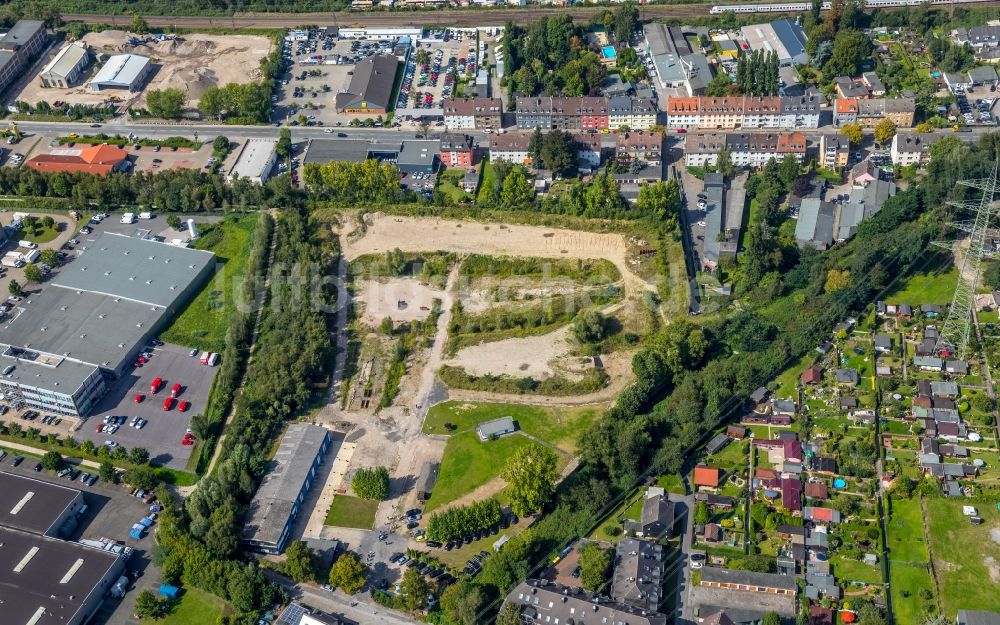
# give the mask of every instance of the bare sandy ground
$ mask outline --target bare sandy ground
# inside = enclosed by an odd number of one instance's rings
[[[239,35],[186,34],[182,36],[183,41],[153,41],[135,46],[127,45],[129,33],[119,30],[109,30],[96,33],[89,33],[82,38],[94,52],[108,55],[130,53],[148,56],[156,67],[154,73],[141,94],[130,94],[126,91],[114,90],[93,93],[86,84],[97,70],[96,64],[88,68],[88,81],[69,89],[42,88],[37,79],[31,81],[18,98],[32,104],[44,100],[51,102],[59,100],[82,104],[100,104],[112,97],[133,100],[132,104],[141,107],[146,106],[145,93],[152,89],[179,88],[187,94],[187,107],[194,107],[207,87],[250,82],[261,77],[259,63],[270,51],[272,43],[267,37]]]
[[[367,230],[362,237],[345,245],[346,259],[351,260],[365,254],[378,254],[397,248],[405,252],[436,250],[446,250],[458,253],[550,258],[574,258],[591,259],[604,258],[612,262],[623,275],[627,293],[654,288],[632,272],[627,255],[627,242],[621,234],[604,234],[535,226],[490,224],[476,222],[425,218],[386,216],[374,214],[367,217]]]
[[[395,322],[405,322],[424,319],[429,317],[434,298],[443,299],[444,292],[424,285],[414,279],[396,278],[387,280],[365,280],[359,286],[359,299],[363,302],[364,312],[361,320],[369,326],[377,326],[387,315]]]
[[[459,350],[455,357],[444,364],[462,367],[469,373],[477,376],[490,375],[508,375],[512,377],[531,377],[537,380],[542,380],[552,377],[558,372],[568,379],[580,379],[580,375],[574,375],[559,365],[559,361],[564,359],[571,346],[568,326],[546,334],[523,338],[514,338],[472,346]]]

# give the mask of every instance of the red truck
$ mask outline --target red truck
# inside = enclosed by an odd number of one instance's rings
[[[156,394],[161,387],[163,383],[161,377],[156,377],[152,382],[150,387],[151,393]]]
[[[163,408],[164,411],[169,411],[173,408],[175,400],[173,397],[168,397],[164,399]]]
[[[171,390],[171,397],[176,398],[178,397],[182,390],[182,386],[178,383],[174,384]]]

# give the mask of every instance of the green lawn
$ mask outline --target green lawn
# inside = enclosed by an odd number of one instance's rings
[[[468,431],[451,437],[446,446],[438,476],[431,496],[425,506],[425,514],[472,491],[499,476],[507,459],[522,447],[535,443],[526,437],[518,434],[507,435],[496,440],[481,442],[475,431]]]
[[[990,504],[976,504],[979,515],[984,521],[983,525],[973,526],[962,513],[962,505],[970,502],[940,498],[926,500],[927,518],[931,543],[931,551],[942,587],[939,589],[945,615],[953,619],[958,609],[978,610],[996,612],[1000,611],[1000,592],[993,576],[1000,573],[1000,544],[991,539],[990,530],[997,527],[1000,522],[1000,511]]]
[[[617,508],[601,523],[592,531],[589,537],[594,540],[616,543],[624,537],[624,533],[620,532],[612,537],[605,530],[612,527],[621,530],[623,520],[628,519],[636,521],[640,520],[644,498],[645,489],[637,488],[632,490]]]
[[[58,228],[59,220],[58,218],[52,227],[48,228],[43,227],[40,222],[42,220],[36,219],[36,226],[32,231],[18,230],[9,236],[9,240],[15,242],[22,240],[28,240],[37,244],[43,244],[53,240],[58,236],[59,232]],[[61,218],[60,215],[55,217]]]
[[[449,168],[439,175],[438,186],[439,190],[453,202],[457,203],[464,200],[470,200],[474,197],[463,190],[460,185],[462,179],[468,171],[462,168]]]
[[[873,584],[880,584],[882,580],[879,568],[868,565],[861,561],[852,559],[837,557],[830,558],[833,573],[839,582],[858,581]]]
[[[888,540],[890,559],[894,562],[906,562],[922,564],[929,562],[928,550],[923,538],[922,515],[918,498],[907,500],[892,500],[892,514],[887,524]]]
[[[346,495],[337,494],[334,498],[325,520],[325,525],[339,527],[350,527],[364,529],[371,529],[374,523],[375,517],[379,502]]]
[[[796,395],[796,389],[803,371],[811,365],[814,359],[815,352],[809,351],[797,361],[789,366],[776,380],[777,387],[775,391],[776,396],[782,398],[794,398]]]
[[[515,420],[520,430],[537,437],[570,452],[575,451],[577,435],[588,427],[599,416],[600,410],[596,408],[551,408],[517,404],[489,403],[477,403],[450,401],[432,406],[424,422],[423,431],[427,434],[445,435],[452,434],[456,435],[466,432],[474,433],[476,426],[480,423],[507,416]],[[455,425],[454,429],[445,430],[444,423]]]
[[[900,563],[893,561],[890,567],[890,585],[892,594],[895,622],[901,624],[915,624],[921,621],[925,612],[925,606],[933,604],[933,599],[927,600],[920,596],[921,590],[928,590],[934,593],[934,582],[926,565],[912,565]]]
[[[173,322],[161,335],[161,340],[203,350],[221,352],[225,350],[225,338],[230,316],[235,309],[234,286],[240,282],[245,270],[258,216],[253,215],[225,221],[213,226],[202,226],[202,236],[196,243],[197,249],[208,249],[216,254],[216,261],[224,264],[220,272],[211,279]],[[223,236],[219,238],[210,234],[214,228],[222,228]]]
[[[716,454],[708,456],[704,462],[710,466],[714,466],[730,470],[736,470],[746,467],[748,462],[747,454],[743,453],[742,442],[733,440],[726,447]]]
[[[950,304],[958,277],[958,271],[951,260],[950,255],[943,255],[938,259],[932,260],[925,271],[914,274],[908,278],[896,283],[895,288],[886,296],[885,301],[892,304],[903,303],[918,305],[923,303],[944,304]]]
[[[178,601],[167,615],[161,619],[155,620],[147,618],[142,621],[143,625],[200,625],[217,623],[224,614],[230,612],[223,600],[213,595],[197,589],[192,588],[183,590]]]

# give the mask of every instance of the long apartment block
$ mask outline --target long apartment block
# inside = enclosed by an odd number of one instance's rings
[[[667,99],[667,126],[676,129],[717,129],[818,128],[822,98],[808,95],[791,97],[787,96],[757,97],[750,96],[728,97],[672,97]]]

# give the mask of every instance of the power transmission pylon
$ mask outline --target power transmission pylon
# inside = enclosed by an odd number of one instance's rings
[[[973,212],[974,220],[954,224],[962,230],[969,232],[968,245],[964,255],[952,301],[935,346],[935,352],[941,356],[957,355],[964,358],[969,341],[972,311],[982,260],[985,253],[985,242],[992,219],[998,212],[994,197],[1000,190],[997,160],[990,175],[986,178],[957,181],[959,184],[982,190],[982,195],[978,201],[948,203],[953,206]],[[935,242],[936,246],[952,248],[956,242]]]

